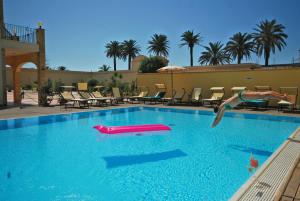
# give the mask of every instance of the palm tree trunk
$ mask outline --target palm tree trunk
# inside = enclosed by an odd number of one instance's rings
[[[116,56],[114,56],[113,59],[114,71],[116,71]]]
[[[238,56],[238,64],[241,64],[241,60],[242,58],[239,54]]]
[[[267,49],[265,49],[265,66],[268,66],[269,64],[270,51]]]
[[[131,57],[132,56],[128,55],[128,70],[131,70]]]
[[[193,66],[193,47],[190,47],[190,65]]]

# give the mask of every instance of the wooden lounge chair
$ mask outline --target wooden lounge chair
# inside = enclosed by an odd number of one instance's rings
[[[162,98],[163,103],[165,104],[165,103],[169,105],[171,104],[175,104],[182,103],[182,100],[185,94],[186,94],[186,91],[183,87],[182,90],[176,91],[174,90],[172,98]]]
[[[91,103],[96,102],[94,103],[98,106],[105,104],[106,104],[107,100],[107,98],[95,98],[92,94],[87,91],[78,91],[79,94],[83,99],[87,99],[91,101]]]
[[[148,95],[148,91],[142,91],[136,96],[131,96],[126,98],[129,103],[134,103],[134,101],[140,101],[140,100]]]
[[[87,83],[78,83],[78,93],[82,99],[88,99],[92,105],[93,101],[94,103],[95,101],[96,105],[101,105],[105,104],[107,99],[105,98],[97,98],[93,96],[89,91],[88,93],[88,87]]]
[[[64,91],[60,93],[60,97],[61,99],[60,103],[61,105],[65,105],[66,108],[71,102],[73,106],[74,107],[76,103],[78,104],[79,108],[84,107],[88,107],[89,109],[89,105],[90,103],[88,99],[76,98],[72,93],[72,91]]]
[[[152,96],[148,96],[141,99],[144,101],[144,105],[146,102],[157,104],[155,103],[162,101],[162,98],[165,96],[166,92],[164,91],[160,91],[155,94],[157,95]]]
[[[202,88],[193,88],[191,95],[190,93],[190,97],[189,99],[190,103],[195,104],[195,103],[199,105],[201,103],[202,99]]]
[[[109,102],[112,106],[112,103],[114,99],[115,98],[111,97],[103,96],[103,95],[100,91],[101,88],[103,88],[103,86],[95,86],[94,89],[95,90],[90,93],[94,98],[101,99],[102,99],[105,101],[103,102],[107,104]]]
[[[207,103],[211,105],[215,104],[219,104],[221,103],[225,93],[224,88],[225,87],[211,87],[210,90],[212,94],[210,98],[208,99],[202,99],[203,106],[206,102]]]
[[[124,104],[124,101],[122,95],[121,96],[120,89],[117,87],[113,87],[112,90],[114,100],[116,103],[123,102]]]
[[[278,110],[283,110],[285,108],[289,108],[291,112],[293,109],[294,111],[297,102],[298,92],[298,87],[280,87],[280,93],[284,94],[288,94],[290,101],[282,100],[278,102]]]
[[[248,88],[243,86],[241,87],[233,87],[231,88],[232,94],[232,96],[239,95],[237,94],[241,91],[244,91]]]

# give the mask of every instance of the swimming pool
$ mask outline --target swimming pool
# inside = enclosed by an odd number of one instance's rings
[[[211,130],[210,126],[214,117],[213,113],[206,111],[186,110],[149,107],[133,107],[125,108],[68,114],[6,120],[0,121],[0,200],[93,200],[134,201],[145,200],[149,201],[215,200],[226,200],[252,175],[246,170],[251,152],[262,164],[300,124],[300,118],[236,113],[227,113],[219,126]],[[130,135],[106,136],[102,135],[92,127],[98,124],[115,125],[154,124],[161,123],[171,126],[171,132]]]

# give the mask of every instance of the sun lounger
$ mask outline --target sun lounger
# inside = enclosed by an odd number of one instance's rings
[[[140,101],[140,100],[148,95],[148,91],[142,91],[136,96],[131,96],[126,98],[129,103],[133,103],[135,101]]]
[[[87,99],[91,101],[91,103],[95,102],[97,106],[98,104],[98,106],[101,105],[106,104],[107,100],[107,98],[95,98],[92,94],[87,91],[78,91],[79,94],[83,99]]]
[[[192,92],[189,99],[190,103],[194,104],[197,103],[195,104],[200,104],[202,99],[202,88],[193,88]]]
[[[241,91],[244,91],[248,88],[243,86],[241,87],[232,87],[231,89],[233,97],[235,95],[239,95],[237,94]]]
[[[103,95],[100,91],[101,88],[103,88],[103,86],[95,86],[94,89],[95,90],[90,93],[92,96],[93,97],[99,99],[103,99],[104,103],[105,103],[109,102],[112,106],[112,103],[114,99],[115,98],[111,97],[103,96]]]
[[[91,104],[94,102],[97,104],[95,105],[99,105],[105,102],[106,100],[102,98],[96,98],[92,96],[93,95],[88,92],[88,87],[87,83],[78,83],[77,85],[78,93],[80,97],[80,98],[89,100]]]
[[[164,91],[160,91],[155,94],[157,95],[152,96],[148,96],[141,99],[144,101],[145,104],[147,102],[156,104],[158,102],[162,101],[162,98],[165,96],[166,92]]]
[[[114,100],[116,103],[123,102],[124,104],[124,99],[121,94],[120,91],[121,90],[117,87],[113,87],[112,90]]]
[[[298,92],[298,87],[280,87],[280,93],[289,95],[290,101],[282,100],[278,102],[278,110],[283,110],[283,108],[289,108],[291,111],[296,108],[295,107],[297,102]]]
[[[176,91],[174,91],[173,96],[172,98],[162,98],[163,103],[165,104],[165,103],[169,105],[172,104],[174,104],[181,103],[183,98],[186,93],[186,91],[183,87],[182,90]]]
[[[207,103],[211,105],[215,104],[219,104],[221,103],[225,93],[224,88],[225,87],[211,87],[210,90],[212,94],[210,98],[208,99],[202,99],[203,105],[206,103]]]
[[[88,107],[89,109],[89,105],[90,103],[88,99],[86,99],[78,98],[74,97],[71,91],[65,91],[60,93],[61,101],[60,100],[61,105],[65,105],[65,107],[71,103],[73,103],[73,107],[77,103],[80,108],[83,107]]]

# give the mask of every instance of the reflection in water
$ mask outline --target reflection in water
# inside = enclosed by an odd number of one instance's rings
[[[251,153],[257,155],[264,156],[268,156],[272,155],[272,152],[258,149],[253,148],[244,146],[236,145],[231,145],[227,146],[229,147],[236,150],[248,153]]]
[[[106,163],[106,168],[110,169],[111,168],[115,168],[123,166],[127,166],[131,165],[140,164],[151,162],[157,162],[162,160],[166,160],[180,157],[184,157],[188,155],[179,149],[174,149],[176,150],[148,154],[120,156],[113,156],[103,157]]]

